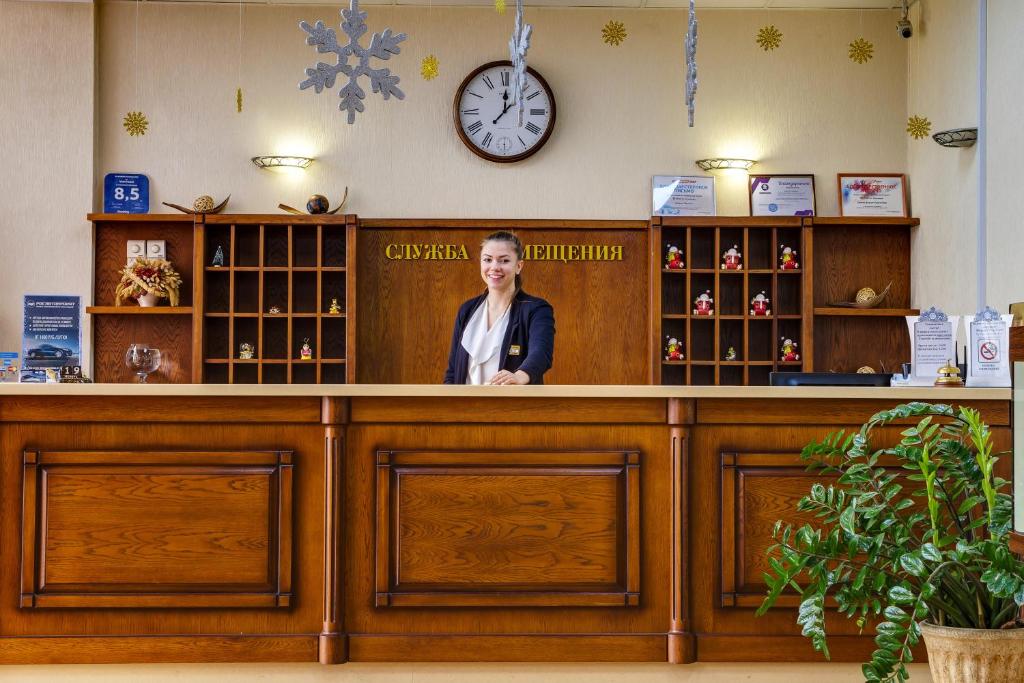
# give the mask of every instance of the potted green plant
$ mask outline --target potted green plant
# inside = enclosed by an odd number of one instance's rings
[[[876,649],[862,669],[866,681],[906,681],[912,650],[923,634],[935,683],[1024,681],[1024,621],[1020,620],[1024,596],[1024,564],[1008,547],[1013,501],[1002,489],[1009,483],[993,474],[996,461],[991,432],[976,409],[937,404],[908,403],[876,414],[855,433],[836,432],[803,448],[801,456],[823,478],[798,502],[797,511],[814,516],[821,524],[775,523],[774,544],[769,550],[768,594],[757,613],[764,614],[787,588],[798,590],[801,598],[796,620],[816,650],[829,657],[825,628],[826,601],[833,599],[842,613],[862,627],[874,623]],[[875,447],[876,429],[910,419],[918,422],[902,431],[902,440],[893,447]]]
[[[179,290],[182,282],[180,276],[174,269],[170,262],[164,259],[137,258],[121,269],[121,278],[115,292],[115,305],[120,306],[123,299],[134,299],[143,307],[155,306],[161,298],[167,298],[171,306],[177,306],[179,301]]]

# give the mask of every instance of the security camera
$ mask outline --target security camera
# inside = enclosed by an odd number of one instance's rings
[[[905,39],[911,38],[913,34],[913,24],[905,17],[897,20],[897,30],[900,36]]]

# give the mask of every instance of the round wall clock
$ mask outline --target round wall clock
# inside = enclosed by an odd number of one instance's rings
[[[512,82],[512,66],[510,61],[495,61],[481,66],[467,76],[457,90],[454,101],[454,120],[459,136],[469,149],[484,159],[496,162],[514,162],[527,158],[539,150],[547,141],[555,124],[555,101],[552,91],[542,76],[531,68],[526,69],[525,108],[521,126],[513,103]]]

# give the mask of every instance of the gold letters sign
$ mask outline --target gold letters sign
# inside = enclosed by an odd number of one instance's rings
[[[610,246],[604,245],[552,244],[554,245],[527,245],[524,249],[524,260],[547,261],[561,261],[567,263],[571,261],[623,261],[623,247],[619,245]],[[391,260],[470,260],[465,245],[443,244],[388,244],[385,250],[385,257]]]

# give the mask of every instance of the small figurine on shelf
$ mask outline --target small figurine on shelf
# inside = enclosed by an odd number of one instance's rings
[[[793,362],[800,361],[800,354],[796,351],[797,343],[788,338],[781,338],[783,339],[781,347],[781,360],[784,362]]]
[[[224,253],[221,245],[217,245],[211,264],[214,267],[222,267],[224,264]]]
[[[796,270],[800,268],[800,266],[797,260],[797,252],[790,247],[784,245],[780,245],[781,249],[780,262],[780,269],[785,270]]]
[[[670,337],[666,336],[665,353],[664,357],[666,361],[680,361],[684,359],[683,348],[682,344],[674,337]]]
[[[684,268],[684,264],[681,251],[676,245],[665,245],[667,246],[665,270],[680,270]]]
[[[342,312],[339,304],[337,298],[332,298],[331,303],[329,309],[329,314],[334,315],[338,315]]]
[[[714,301],[710,295],[710,290],[706,290],[706,292],[699,295],[696,299],[694,303],[693,315],[698,316],[714,316]]]
[[[281,309],[277,306],[273,305],[268,308],[268,313],[272,315],[277,315],[281,313]]]
[[[725,361],[737,361],[737,352],[733,346],[729,346],[724,358]]]
[[[254,358],[254,346],[247,342],[242,342],[239,347],[239,360],[250,360]]]
[[[728,249],[723,253],[722,258],[721,269],[726,270],[742,270],[742,255],[738,250],[738,245],[734,245],[733,247]]]
[[[303,344],[300,350],[300,360],[311,360],[313,352],[309,342],[309,338],[304,338]]]
[[[763,290],[751,300],[750,316],[771,316],[770,301]]]

